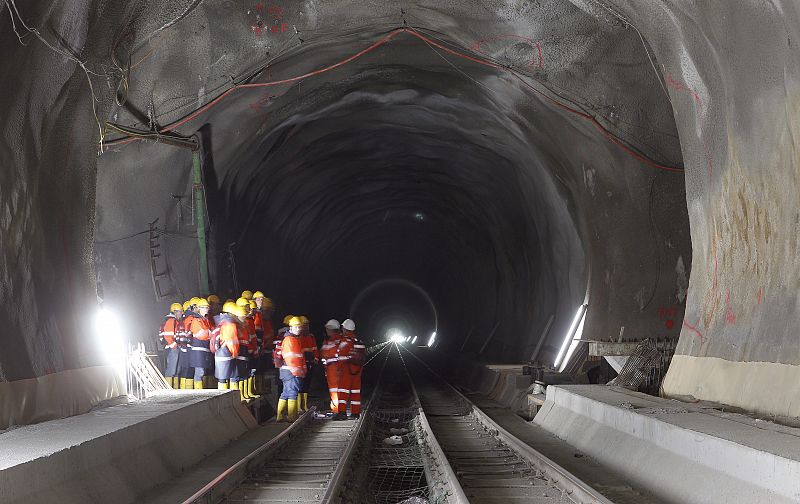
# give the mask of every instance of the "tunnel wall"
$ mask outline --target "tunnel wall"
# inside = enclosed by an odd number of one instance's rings
[[[0,146],[0,338],[0,427],[81,413],[101,401],[122,394],[123,386],[116,374],[98,355],[93,325],[96,299],[92,255],[94,213],[97,124],[93,114],[88,79],[80,68],[40,42],[19,23],[11,25],[8,8],[4,4],[0,26],[0,42],[4,50],[0,63],[0,115],[3,124]],[[54,30],[61,34],[60,44],[85,57],[99,57],[92,49],[109,42],[97,28],[101,13],[86,1],[59,6],[44,2],[17,2],[24,13],[23,18],[50,38]]]
[[[614,1],[615,6],[638,28],[653,48],[664,69],[663,75],[674,109],[686,165],[687,200],[692,234],[693,264],[686,311],[679,345],[662,388],[667,396],[714,401],[774,416],[800,416],[800,350],[796,322],[800,316],[800,271],[797,260],[800,249],[800,151],[798,145],[800,109],[798,36],[800,19],[796,1],[755,2],[741,1],[715,5],[699,3],[691,6],[670,2],[649,3]],[[590,2],[575,2],[603,17],[615,18]]]

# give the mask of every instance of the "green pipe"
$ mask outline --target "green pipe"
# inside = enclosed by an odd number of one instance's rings
[[[196,230],[197,234],[199,255],[200,279],[200,295],[209,295],[209,278],[205,215],[205,203],[200,154],[199,148],[192,151],[193,175],[193,186]]]

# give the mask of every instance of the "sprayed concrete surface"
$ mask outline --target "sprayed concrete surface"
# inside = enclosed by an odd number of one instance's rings
[[[0,434],[0,503],[42,502],[82,503],[87,502],[132,502],[153,486],[168,480],[256,426],[251,414],[241,404],[237,392],[208,390],[200,391],[168,392],[145,400],[97,409],[85,414],[12,429]]]
[[[630,338],[681,336],[678,355],[664,390],[668,395],[730,401],[743,408],[784,414],[783,402],[798,403],[797,389],[781,390],[763,404],[755,387],[733,394],[744,367],[714,367],[714,376],[701,372],[711,359],[800,365],[795,320],[800,319],[798,249],[798,86],[800,17],[794,0],[703,2],[566,0],[461,2],[287,1],[276,2],[83,0],[64,4],[36,0],[5,4],[0,23],[3,128],[0,149],[0,323],[5,351],[0,354],[0,381],[20,380],[100,364],[101,357],[85,337],[98,296],[122,313],[131,338],[156,349],[155,330],[168,302],[198,294],[188,153],[148,142],[114,143],[115,135],[105,131],[99,158],[100,123],[109,120],[146,129],[170,127],[181,135],[200,134],[208,202],[213,289],[222,295],[253,286],[269,292],[285,312],[303,309],[314,321],[349,312],[349,302],[378,281],[398,278],[350,314],[363,321],[361,335],[378,339],[392,323],[426,335],[437,327],[442,347],[492,361],[525,360],[544,337],[541,359],[552,360],[579,304],[589,298],[585,337],[606,340],[623,333]],[[154,296],[144,229],[159,218],[164,298]],[[420,296],[403,284],[424,291],[436,310],[419,309]],[[58,52],[25,30],[35,26]],[[769,377],[767,366],[752,368],[761,383]]]
[[[615,387],[584,385],[548,386],[546,402],[532,422],[595,459],[605,467],[617,472],[628,481],[650,492],[666,502],[688,503],[769,502],[797,502],[800,497],[800,430],[753,419],[747,416],[650,396]]]

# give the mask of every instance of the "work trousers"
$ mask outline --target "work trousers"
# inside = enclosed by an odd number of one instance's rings
[[[280,376],[283,387],[281,392],[280,399],[289,400],[296,400],[300,391],[302,378],[294,375],[287,369],[280,369]]]
[[[356,366],[349,365],[349,394],[350,410],[351,414],[360,414],[361,410],[361,366],[356,367]]]

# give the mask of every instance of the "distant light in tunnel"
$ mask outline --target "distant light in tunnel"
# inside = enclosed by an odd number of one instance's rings
[[[424,213],[420,212],[416,212],[414,215],[414,218],[418,221],[424,221],[426,217]]]
[[[412,340],[411,343],[414,344],[415,344],[417,340],[417,336],[415,335]]]
[[[397,343],[402,343],[406,341],[406,338],[399,329],[389,329],[386,333],[390,342]]]
[[[126,340],[123,330],[123,326],[117,313],[105,307],[100,307],[95,315],[94,326],[95,330],[96,346],[100,351],[107,365],[111,365],[125,382],[127,367],[126,359],[127,355]]]
[[[567,333],[554,363],[554,367],[559,369],[561,372],[565,368],[577,344],[574,340],[577,338],[579,339],[583,329],[583,322],[585,318],[587,304],[582,304],[578,309]],[[566,355],[562,362],[562,358],[569,345],[569,350]]]
[[[434,331],[431,336],[427,344],[428,347],[432,347],[435,342],[435,339],[437,335],[437,333],[438,332]]]

